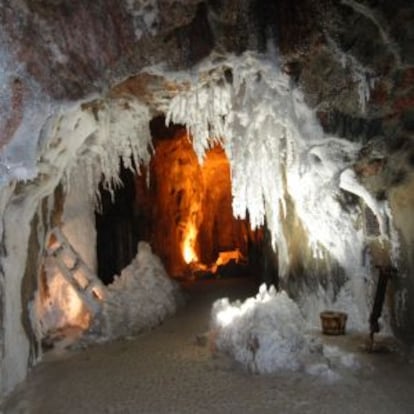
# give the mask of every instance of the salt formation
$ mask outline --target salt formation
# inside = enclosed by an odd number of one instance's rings
[[[16,131],[15,137],[11,143],[1,149],[6,160],[7,173],[1,183],[0,212],[3,218],[0,229],[5,251],[13,251],[13,254],[2,257],[2,268],[7,277],[3,280],[4,298],[4,337],[3,342],[4,356],[1,361],[0,374],[1,392],[6,392],[25,377],[30,350],[29,341],[21,322],[22,307],[21,286],[27,260],[29,236],[33,217],[37,214],[41,217],[45,212],[47,217],[53,213],[51,208],[42,210],[41,200],[51,200],[45,205],[53,207],[53,192],[59,183],[63,183],[68,192],[73,171],[81,172],[87,187],[87,193],[95,197],[100,179],[110,189],[119,183],[118,176],[119,158],[123,159],[126,166],[132,168],[131,158],[136,166],[148,163],[150,156],[151,140],[149,128],[149,109],[136,99],[114,100],[107,104],[105,100],[95,101],[95,106],[87,106],[79,102],[70,105],[59,105],[48,117],[44,115],[42,123],[47,117],[47,122],[31,131],[24,129]],[[31,183],[26,184],[24,193],[13,193],[16,186],[16,179],[26,179],[30,177],[35,177]],[[45,230],[40,222],[36,232],[41,251],[44,247],[45,239]],[[23,150],[23,159],[30,158],[21,165],[16,161],[22,154],[19,149]],[[32,145],[36,146],[36,157],[31,151]],[[24,121],[21,125],[26,129],[27,125]],[[134,108],[128,111],[125,107]],[[25,151],[26,143],[29,152]],[[39,137],[35,134],[40,130]],[[38,115],[44,114],[41,110]]]
[[[269,373],[282,369],[296,370],[300,365],[300,355],[307,345],[304,336],[305,323],[297,306],[284,292],[277,293],[273,286],[268,291],[266,286],[262,285],[257,296],[253,298],[249,298],[243,303],[237,302],[231,305],[227,298],[221,299],[214,303],[212,313],[213,327],[219,331],[215,342],[219,350],[229,353],[252,372]]]
[[[96,124],[92,125],[95,129],[88,134],[82,147],[77,150],[76,157],[72,157],[65,173],[67,178],[66,183],[70,185],[70,177],[74,169],[81,169],[88,184],[88,192],[91,197],[99,196],[99,183],[103,180],[103,187],[113,193],[113,188],[122,184],[119,178],[119,160],[121,159],[125,167],[132,170],[138,169],[149,162],[150,158],[151,138],[149,130],[149,109],[139,101],[134,99],[120,99],[112,101],[99,101],[95,103],[96,107],[92,106],[91,111],[96,113]]]
[[[186,77],[190,87],[179,94],[172,100],[168,110],[167,121],[186,124],[192,136],[194,148],[200,160],[204,158],[205,151],[216,139],[222,143],[231,166],[233,209],[234,215],[245,219],[247,211],[253,228],[262,225],[265,219],[272,235],[273,244],[278,253],[279,273],[282,279],[288,277],[290,266],[287,239],[282,223],[287,214],[286,203],[288,197],[293,201],[294,207],[308,238],[308,242],[316,261],[329,257],[346,271],[346,280],[342,281],[339,292],[334,293],[331,280],[327,287],[315,286],[312,292],[301,292],[299,299],[302,311],[309,317],[309,324],[316,324],[318,312],[328,307],[349,312],[349,327],[365,330],[369,314],[369,305],[372,295],[372,289],[368,280],[370,270],[362,259],[365,244],[362,228],[357,225],[361,212],[358,205],[349,205],[346,209],[341,201],[346,190],[363,199],[376,215],[381,225],[382,237],[388,238],[385,223],[390,219],[388,205],[379,203],[365,191],[350,171],[362,145],[335,137],[325,136],[313,112],[308,108],[300,91],[292,85],[289,76],[283,73],[275,63],[276,59],[264,58],[249,52],[239,57],[217,58],[200,65],[197,77]],[[180,79],[186,76],[180,73]]]
[[[82,301],[82,297],[76,290],[63,276],[53,260],[46,258],[44,268],[47,279],[46,301],[42,296],[46,294],[38,291],[32,304],[32,322],[38,338],[58,337],[61,335],[65,337],[64,344],[69,344],[80,339],[82,343],[88,343],[92,341],[103,341],[134,334],[157,325],[167,317],[175,312],[182,299],[179,289],[177,284],[169,278],[159,258],[151,252],[151,247],[146,242],[139,242],[137,255],[119,276],[115,275],[114,282],[108,286],[100,286],[102,299],[96,303],[100,305],[96,314],[92,313],[88,303]]]
[[[330,368],[334,365],[340,367],[357,368],[358,364],[353,355],[343,353],[329,346],[323,346],[321,342],[314,337],[306,334],[306,323],[296,303],[292,301],[284,291],[277,292],[273,286],[268,289],[262,284],[256,297],[251,297],[242,302],[238,301],[231,304],[227,298],[216,301],[213,306],[212,313],[212,328],[215,333],[215,345],[219,351],[226,353],[240,363],[244,368],[254,373],[266,374],[289,370],[293,371],[302,370],[312,375],[319,375],[331,381],[339,378],[339,374]]]
[[[105,338],[116,338],[122,336],[127,336],[155,326],[168,316],[173,314],[176,310],[181,298],[177,284],[169,278],[159,258],[152,253],[150,245],[141,241],[138,246],[138,252],[136,257],[122,272],[120,276],[115,276],[114,282],[108,286],[106,299],[103,305],[102,320],[103,334]]]
[[[290,78],[279,70],[273,55],[267,58],[249,52],[239,56],[220,57],[212,56],[191,73],[169,73],[161,68],[148,68],[147,73],[159,74],[184,86],[170,102],[166,112],[168,121],[186,124],[192,136],[194,149],[201,161],[206,151],[216,140],[222,144],[231,166],[233,213],[242,219],[248,214],[253,228],[266,222],[272,234],[273,244],[278,254],[280,277],[286,281],[290,271],[290,254],[288,250],[288,236],[282,222],[287,216],[287,200],[291,201],[296,215],[303,227],[315,259],[338,264],[345,272],[345,277],[334,282],[340,286],[332,287],[336,274],[323,287],[315,277],[315,284],[303,285],[297,295],[300,308],[310,324],[315,324],[320,311],[327,307],[345,311],[349,314],[349,328],[366,329],[372,292],[369,282],[369,267],[361,261],[365,245],[362,228],[357,226],[361,215],[358,205],[343,206],[344,191],[353,193],[364,200],[374,212],[381,223],[382,237],[387,238],[388,207],[369,196],[349,172],[360,148],[360,144],[325,135],[311,110],[306,106],[301,92],[291,84]],[[24,122],[20,125],[32,125],[36,140],[25,130],[17,131],[12,143],[4,147],[3,160],[7,173],[4,177],[0,206],[4,219],[5,249],[12,252],[19,245],[18,253],[3,258],[2,265],[7,276],[4,287],[7,293],[5,304],[5,357],[2,362],[2,371],[8,377],[6,387],[23,378],[26,369],[25,356],[30,352],[25,332],[12,328],[20,325],[19,312],[14,303],[20,303],[20,286],[26,260],[30,222],[42,200],[50,196],[59,183],[63,182],[66,192],[70,191],[72,172],[78,170],[86,183],[86,191],[91,199],[95,197],[101,179],[110,191],[119,184],[119,157],[129,169],[148,163],[150,158],[151,139],[148,127],[150,117],[149,109],[135,98],[103,99],[55,107],[50,114],[48,105],[43,105],[44,112],[32,111],[43,119],[48,118],[47,124]],[[24,194],[13,195],[14,179],[25,179],[37,176],[37,182],[26,187]],[[13,160],[21,159],[19,150],[30,142],[28,160],[21,165]],[[115,336],[124,332],[114,318],[108,335]],[[16,234],[14,227],[18,221],[22,232]],[[37,157],[32,155],[35,142]],[[45,242],[39,237],[40,247]]]

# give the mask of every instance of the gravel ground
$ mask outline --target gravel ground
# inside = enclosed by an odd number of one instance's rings
[[[281,373],[276,375],[260,376],[247,373],[223,356],[213,355],[208,345],[203,342],[203,334],[207,331],[211,304],[215,298],[224,296],[241,297],[251,293],[251,286],[242,281],[221,281],[217,282],[200,282],[187,287],[189,298],[188,305],[159,327],[136,337],[74,351],[66,351],[60,355],[50,354],[32,370],[27,379],[7,400],[0,413],[33,413],[38,414],[81,413],[192,413],[261,413],[365,413],[414,413],[414,363],[393,347],[390,352],[368,354],[362,350],[365,338],[355,335],[348,335],[341,337],[324,337],[325,341],[357,354],[362,366],[360,370],[341,373],[343,379],[334,383],[328,383],[320,378],[301,373]]]

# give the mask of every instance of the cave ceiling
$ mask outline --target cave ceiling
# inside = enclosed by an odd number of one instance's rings
[[[82,102],[82,109],[97,114],[108,100],[136,98],[147,106],[152,117],[166,113],[171,99],[179,93],[190,88],[189,78],[167,77],[166,72],[195,74],[203,61],[215,62],[250,51],[266,54],[272,53],[282,69],[303,92],[305,102],[315,113],[326,133],[359,142],[366,146],[356,166],[365,184],[378,196],[407,180],[413,167],[414,95],[414,7],[410,1],[386,1],[326,0],[315,2],[308,0],[267,2],[262,0],[199,1],[145,0],[99,0],[92,2],[60,0],[4,0],[0,6],[0,48],[1,52],[0,77],[2,84],[0,103],[0,149],[5,148],[22,133],[22,126],[35,130],[27,120],[37,113],[37,124],[42,125],[56,107],[72,102]],[[9,169],[7,150],[0,160],[1,171]],[[13,163],[19,168],[19,152],[26,152],[16,144]],[[208,70],[196,76],[207,78],[214,73]],[[373,175],[372,166],[379,162],[382,166]],[[40,137],[33,136],[34,150]],[[225,75],[231,83],[231,72]]]
[[[1,36],[0,45],[7,58],[3,63],[6,74],[3,87],[9,90],[2,100],[1,144],[8,143],[21,120],[26,107],[42,94],[55,101],[85,99],[92,94],[135,94],[158,110],[157,100],[167,99],[180,85],[172,85],[160,77],[144,73],[147,66],[162,65],[171,70],[190,69],[214,52],[218,55],[239,54],[249,49],[264,52],[272,44],[278,51],[281,66],[303,90],[308,104],[317,111],[323,126],[329,132],[350,138],[360,137],[367,139],[380,135],[411,134],[414,122],[413,105],[414,53],[412,48],[414,7],[407,1],[363,1],[345,0],[341,2],[300,0],[294,2],[283,0],[271,4],[260,0],[202,1],[198,0],[180,1],[165,0],[153,1],[129,1],[101,0],[90,2],[59,0],[5,0],[0,7]],[[361,76],[372,85],[368,108],[359,106],[359,83]]]

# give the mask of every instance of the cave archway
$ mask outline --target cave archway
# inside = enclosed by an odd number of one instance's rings
[[[165,118],[161,116],[153,119],[150,125],[153,139],[154,151],[150,164],[136,175],[120,164],[120,178],[123,184],[112,193],[100,187],[101,211],[96,213],[98,275],[105,284],[111,283],[115,274],[119,274],[128,265],[135,255],[138,241],[144,240],[150,243],[154,251],[161,259],[169,275],[176,278],[253,276],[259,281],[277,284],[277,266],[270,256],[275,256],[270,246],[270,240],[263,229],[251,230],[248,218],[244,220],[233,217],[230,169],[230,165],[223,148],[218,143],[209,149],[200,165],[185,127],[178,125],[165,126]]]

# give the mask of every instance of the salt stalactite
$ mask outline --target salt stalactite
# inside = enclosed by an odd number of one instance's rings
[[[363,114],[366,112],[366,107],[371,95],[371,90],[374,88],[376,80],[374,77],[370,76],[368,72],[363,71],[362,73],[359,69],[355,69],[353,73],[353,77],[358,86],[359,105]]]
[[[224,118],[230,113],[230,88],[225,79],[223,73],[219,73],[216,79],[206,79],[204,83],[198,79],[189,79],[191,86],[190,90],[184,92],[174,97],[171,101],[168,110],[166,121],[167,126],[171,122],[185,124],[193,140],[193,147],[200,163],[202,165],[205,153],[210,147],[215,139],[220,140],[227,133],[224,122]]]
[[[140,165],[149,163],[151,140],[149,129],[149,115],[147,107],[135,100],[119,100],[99,106],[99,110],[95,110],[93,118],[86,113],[77,118],[81,114],[75,113],[75,123],[69,119],[69,125],[74,125],[73,129],[79,133],[78,141],[80,145],[74,148],[54,149],[54,140],[60,143],[58,137],[67,133],[64,128],[66,117],[61,118],[58,128],[52,127],[51,147],[46,153],[48,157],[52,157],[51,153],[66,158],[56,163],[66,167],[62,172],[67,195],[82,191],[82,195],[77,195],[73,208],[83,208],[83,215],[78,212],[66,210],[71,207],[66,204],[63,219],[63,230],[69,238],[77,241],[76,245],[91,267],[93,263],[94,248],[96,241],[94,231],[81,232],[82,227],[90,228],[90,218],[86,211],[92,210],[92,216],[99,189],[99,184],[103,182],[104,187],[113,193],[115,187],[122,184],[119,178],[120,159],[126,168],[139,169]],[[48,279],[50,283],[49,289],[55,289],[54,298],[50,300],[47,309],[41,309],[41,304],[37,303],[33,318],[35,327],[40,324],[39,335],[43,336],[48,331],[70,324],[76,323],[81,306],[76,300],[76,294],[65,292],[71,289],[59,275],[59,271],[48,266]],[[88,121],[81,122],[82,117],[87,117]],[[68,140],[67,145],[77,145]]]
[[[73,165],[65,171],[67,185],[70,185],[70,175],[73,168],[79,168],[85,170],[89,195],[93,198],[99,197],[99,184],[102,182],[104,188],[108,190],[113,196],[115,187],[122,185],[119,175],[120,159],[126,168],[139,172],[141,166],[147,165],[150,159],[152,146],[149,128],[149,112],[147,107],[136,100],[129,99],[127,100],[122,99],[111,102],[106,102],[96,113],[97,120],[94,131],[89,134],[82,148],[78,151],[77,156],[71,160]]]
[[[16,140],[2,152],[15,158],[22,154],[16,150],[28,140],[35,143],[37,154],[30,145],[28,151],[23,151],[23,156],[30,158],[22,167],[21,171],[17,168],[11,168],[6,180],[1,183],[0,193],[2,220],[0,237],[4,240],[4,252],[13,252],[13,254],[1,254],[0,259],[0,267],[5,275],[3,287],[4,296],[3,333],[3,343],[4,355],[0,362],[0,394],[8,391],[26,376],[29,354],[29,342],[20,320],[22,311],[21,294],[21,284],[25,270],[32,219],[41,201],[51,195],[59,183],[65,183],[68,192],[71,173],[76,170],[89,171],[85,177],[91,195],[95,196],[100,181],[103,175],[106,184],[110,189],[117,181],[120,157],[126,166],[139,168],[142,163],[148,162],[150,154],[149,110],[133,98],[127,102],[119,100],[105,106],[96,113],[79,103],[61,106],[49,113],[40,112],[36,117],[36,128],[17,130]],[[15,179],[27,179],[31,177],[30,181],[22,183],[25,192],[13,193]],[[35,333],[43,334],[39,328]],[[43,116],[43,123],[37,122]],[[34,170],[30,165],[37,165]],[[129,104],[132,109],[126,110]]]
[[[368,201],[383,225],[385,209],[357,184],[357,180],[346,180],[347,174],[361,146],[337,137],[326,137],[314,114],[306,105],[300,90],[293,88],[289,78],[270,60],[251,53],[247,53],[239,57],[230,57],[213,65],[210,61],[200,66],[198,76],[188,80],[191,88],[172,99],[166,120],[186,124],[192,136],[194,146],[199,159],[203,159],[206,150],[213,140],[220,140],[230,161],[234,215],[245,219],[247,210],[252,227],[263,225],[265,218],[272,235],[274,245],[278,250],[279,270],[281,278],[289,274],[289,257],[286,238],[281,222],[286,212],[285,193],[289,194],[294,203],[296,212],[303,225],[316,258],[328,254],[346,271],[347,279],[337,296],[321,287],[311,294],[304,291],[301,300],[302,310],[308,315],[314,315],[312,323],[316,323],[318,312],[327,306],[343,308],[350,313],[349,327],[364,329],[369,313],[369,302],[372,295],[368,282],[369,270],[363,263],[364,238],[362,230],[357,228],[356,223],[360,213],[359,208],[349,206],[347,212],[339,201],[342,190],[350,191]]]
[[[250,52],[239,58],[233,57],[215,67],[199,68],[203,74],[199,76],[199,84],[193,81],[191,90],[176,96],[172,101],[168,113],[167,120],[186,124],[192,136],[196,153],[201,161],[212,139],[220,140],[230,161],[232,181],[233,209],[234,215],[244,219],[248,210],[250,222],[253,228],[263,224],[265,216],[273,234],[273,238],[281,252],[279,265],[282,276],[287,270],[287,250],[284,236],[280,223],[280,217],[283,212],[284,204],[283,170],[293,164],[304,145],[303,139],[313,135],[321,136],[322,132],[311,113],[305,106],[300,92],[291,90],[289,77],[283,73],[269,61],[261,59]],[[232,78],[231,83],[226,80],[226,75],[230,71]],[[208,71],[209,77],[204,74]]]

